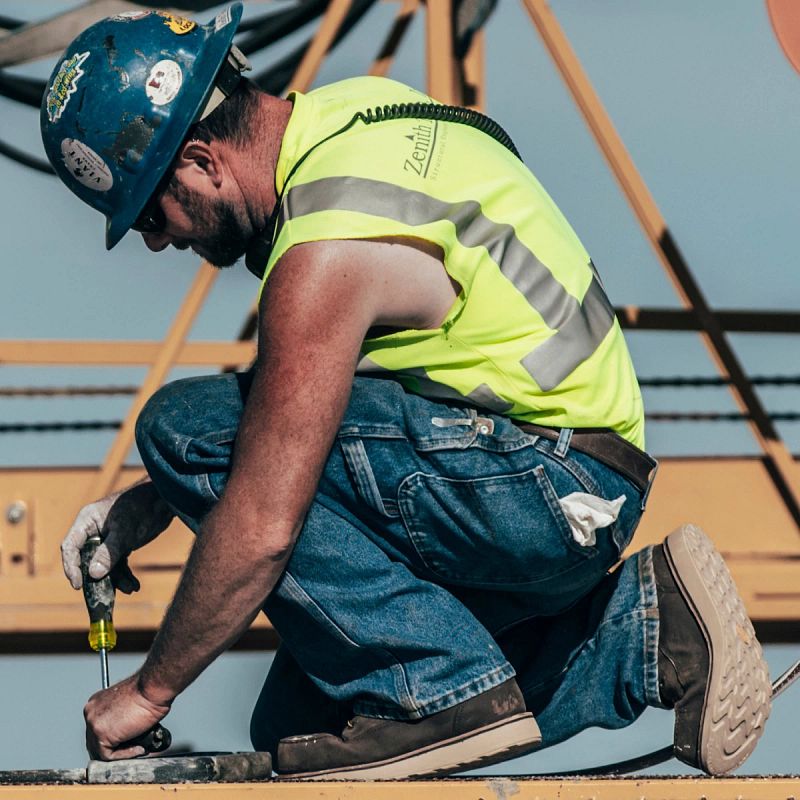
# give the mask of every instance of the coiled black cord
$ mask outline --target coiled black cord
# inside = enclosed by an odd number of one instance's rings
[[[522,159],[509,135],[496,121],[481,113],[464,107],[439,104],[431,102],[405,103],[377,106],[372,109],[356,112],[346,124],[315,144],[300,157],[288,174],[284,182],[284,188],[288,185],[295,172],[315,149],[348,130],[359,121],[365,124],[402,119],[423,119],[458,123],[473,127],[490,136],[511,151],[518,159]],[[277,204],[276,209],[280,206],[282,195]]]
[[[422,119],[447,122],[453,122],[473,127],[490,136],[511,151],[517,158],[522,159],[510,136],[495,120],[477,111],[463,107],[424,102],[404,103],[379,106],[356,114],[354,119],[359,119],[366,124],[401,119]]]

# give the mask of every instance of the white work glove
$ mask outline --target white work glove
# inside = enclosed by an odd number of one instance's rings
[[[79,589],[82,585],[80,550],[91,536],[99,535],[103,542],[98,548],[89,567],[89,575],[96,580],[110,573],[114,586],[123,592],[130,594],[140,588],[139,582],[128,567],[127,557],[131,552],[149,542],[165,530],[175,515],[158,493],[152,482],[144,481],[89,504],[80,511],[61,545],[62,561],[65,574],[74,589]]]

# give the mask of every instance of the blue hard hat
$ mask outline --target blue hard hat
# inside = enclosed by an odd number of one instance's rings
[[[209,104],[222,66],[228,63],[233,38],[242,14],[242,3],[236,3],[220,13],[208,26],[164,11],[129,11],[104,19],[85,30],[72,42],[53,71],[43,99],[40,120],[44,148],[55,171],[73,193],[106,216],[106,247],[111,250],[132,226],[168,170],[190,128]],[[247,64],[235,48],[237,75]]]

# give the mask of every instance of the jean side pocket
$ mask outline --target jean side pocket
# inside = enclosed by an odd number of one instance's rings
[[[400,512],[409,536],[426,567],[445,581],[471,586],[501,589],[533,585],[579,566],[596,555],[595,549],[580,547],[572,538],[570,529],[551,484],[541,465],[521,473],[466,480],[455,479],[420,473],[412,475],[404,481],[398,494]]]
[[[368,505],[380,514],[387,517],[397,517],[396,502],[382,497],[364,444],[360,438],[340,438],[339,442],[348,470],[355,484],[357,492]]]

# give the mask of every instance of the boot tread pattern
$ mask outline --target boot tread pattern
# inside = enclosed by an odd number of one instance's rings
[[[686,549],[692,559],[716,611],[723,644],[720,652],[713,652],[712,676],[700,743],[700,757],[704,768],[713,775],[726,774],[741,765],[755,748],[770,712],[771,685],[768,669],[751,623],[727,566],[709,538],[697,528],[688,524],[683,530]],[[722,673],[714,683],[714,669]]]

